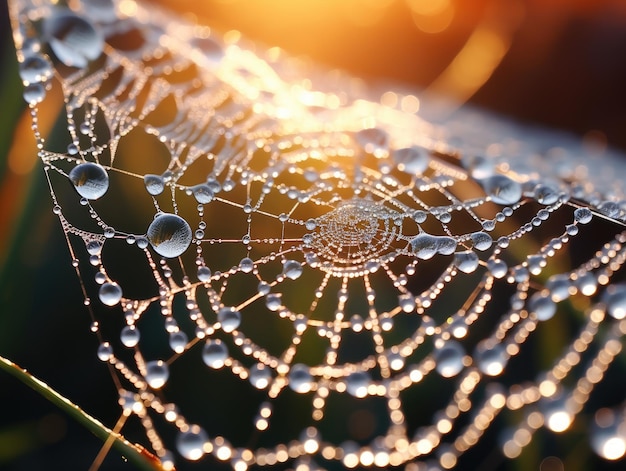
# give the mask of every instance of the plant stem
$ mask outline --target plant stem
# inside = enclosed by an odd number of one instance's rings
[[[159,459],[140,445],[130,443],[121,435],[111,430],[43,382],[26,371],[11,361],[0,355],[0,368],[18,379],[61,409],[90,431],[105,443],[113,438],[113,447],[115,448],[141,471],[164,471]]]

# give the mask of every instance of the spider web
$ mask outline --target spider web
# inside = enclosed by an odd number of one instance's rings
[[[589,400],[621,349],[626,326],[626,291],[618,276],[626,257],[621,169],[616,158],[581,151],[566,138],[533,133],[464,109],[441,125],[432,125],[398,107],[366,100],[360,83],[350,78],[322,73],[273,49],[257,54],[236,35],[219,36],[209,29],[184,22],[139,3],[90,0],[64,7],[55,3],[10,1],[21,76],[56,214],[61,222],[100,345],[97,357],[109,365],[124,415],[139,418],[148,442],[167,468],[174,467],[175,453],[191,461],[210,455],[237,470],[278,465],[301,469],[405,466],[409,470],[453,467],[493,430],[505,457],[516,458],[539,428],[566,431],[579,413],[599,408],[591,439],[595,451],[609,459],[621,458],[626,447],[618,411]],[[67,132],[61,143],[40,135],[36,119],[41,106],[61,107]],[[534,338],[555,325],[568,333],[538,369],[527,364],[541,343]]]

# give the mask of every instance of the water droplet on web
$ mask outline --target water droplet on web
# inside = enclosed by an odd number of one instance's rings
[[[303,269],[300,263],[294,260],[285,260],[283,263],[283,275],[288,278],[292,280],[296,280],[302,275]]]
[[[240,312],[233,307],[223,307],[218,311],[217,316],[219,322],[220,322],[222,330],[229,333],[233,331],[239,327],[241,320],[241,316]]]
[[[481,251],[487,250],[491,247],[493,243],[493,239],[490,235],[486,233],[481,231],[482,232],[476,232],[471,234],[471,238],[474,249]]]
[[[19,66],[19,73],[22,80],[25,84],[32,84],[40,82],[46,82],[51,77],[53,72],[52,65],[48,59],[44,56],[39,54],[35,54],[25,58],[23,62]]]
[[[346,379],[346,388],[348,393],[356,397],[361,398],[367,396],[367,392],[369,384],[371,383],[371,379],[367,373],[360,371],[350,373]]]
[[[399,170],[414,175],[421,175],[428,167],[430,158],[426,149],[416,146],[399,149],[392,151],[392,157]]]
[[[69,178],[79,195],[90,200],[95,200],[101,197],[107,192],[109,185],[109,178],[105,169],[101,166],[97,164],[89,162],[85,162],[74,167],[69,174]]]
[[[167,364],[161,360],[151,361],[147,362],[145,366],[146,370],[145,379],[149,386],[154,389],[159,389],[163,387],[166,383],[169,377],[169,369]]]
[[[178,452],[185,458],[192,461],[200,460],[205,453],[204,448],[205,444],[208,440],[208,437],[205,431],[197,425],[191,425],[187,431],[181,432],[177,435],[176,443]]]
[[[493,277],[498,279],[503,278],[506,274],[508,269],[507,265],[503,260],[499,259],[490,259],[487,263],[488,268]]]
[[[583,224],[587,224],[588,223],[592,220],[593,214],[588,208],[577,208],[574,212],[574,220],[579,223]]]
[[[455,239],[451,237],[447,236],[441,236],[437,238],[437,252],[443,255],[450,255],[454,253],[457,247],[457,243]]]
[[[296,364],[291,367],[288,378],[289,380],[289,387],[294,391],[298,393],[307,393],[312,389],[312,385],[313,379],[311,375],[307,366],[303,364]]]
[[[192,191],[195,198],[198,203],[205,204],[210,203],[214,198],[214,194],[207,184],[200,184],[192,187]]]
[[[522,196],[522,188],[521,184],[504,175],[494,175],[480,181],[486,194],[491,197],[491,201],[497,204],[507,205],[518,203]]]
[[[140,333],[138,329],[134,326],[125,326],[122,330],[120,334],[120,339],[123,345],[129,348],[135,347],[138,343],[140,339]]]
[[[169,341],[170,348],[176,353],[180,354],[184,352],[186,348],[188,342],[188,338],[186,334],[182,331],[178,331],[170,334]]]
[[[497,376],[502,373],[506,365],[508,358],[504,345],[500,344],[489,346],[485,340],[477,345],[474,357],[478,367],[481,372],[489,376]]]
[[[251,273],[254,268],[254,263],[252,259],[248,257],[244,257],[240,262],[239,265],[239,269],[244,273]]]
[[[263,364],[259,363],[250,368],[249,376],[249,380],[252,385],[258,389],[262,389],[266,388],[269,384],[272,376],[270,368]]]
[[[437,252],[438,246],[437,239],[436,237],[426,233],[421,233],[414,238],[410,241],[413,251],[418,258],[425,260],[432,258]]]
[[[164,191],[165,185],[163,178],[159,175],[149,174],[144,175],[144,184],[148,193],[151,195],[156,196],[160,194]]]
[[[442,346],[435,349],[434,354],[437,372],[443,377],[448,378],[455,376],[463,370],[463,359],[465,355],[465,351],[460,343],[452,340],[447,340]]]
[[[43,28],[43,34],[57,58],[67,66],[81,68],[87,66],[88,62],[99,57],[103,51],[104,41],[102,34],[87,20],[68,10],[58,8],[52,15],[44,19]]]
[[[472,273],[476,270],[479,265],[479,259],[477,254],[471,250],[467,250],[469,251],[459,252],[455,254],[454,262],[456,267],[462,272],[467,274]]]
[[[469,154],[464,154],[461,158],[461,163],[466,170],[468,170],[471,175],[474,179],[483,179],[492,176],[495,170],[495,166],[493,160],[486,158],[486,157]]]
[[[266,307],[271,311],[277,311],[282,305],[282,293],[272,293],[267,295],[266,300]]]
[[[99,345],[97,352],[97,355],[100,360],[104,362],[107,362],[112,358],[113,354],[113,350],[109,342],[104,342]]]
[[[602,297],[602,302],[605,303],[608,314],[615,319],[620,320],[626,318],[626,284],[620,284],[608,286]]]
[[[549,205],[553,204],[557,202],[559,198],[559,191],[551,186],[543,184],[540,184],[535,187],[534,192],[535,199],[541,204],[545,205]]]
[[[190,226],[184,219],[177,215],[168,213],[160,213],[152,222],[149,226],[146,234],[149,241],[154,250],[160,255],[167,258],[174,258],[179,256],[185,252],[189,246],[192,240],[192,232]]]
[[[46,94],[46,90],[44,85],[40,83],[34,83],[24,87],[23,96],[24,100],[31,106],[34,106],[42,102]]]
[[[388,135],[385,131],[379,128],[369,128],[358,131],[355,135],[355,140],[367,153],[376,155],[377,156],[384,155],[387,150]]]
[[[87,242],[86,246],[87,252],[91,255],[98,255],[101,253],[102,247],[102,243],[98,240],[92,240],[88,242]]]
[[[598,210],[604,215],[610,218],[619,218],[621,211],[619,206],[616,202],[610,201],[605,201],[598,205]]]
[[[122,289],[117,283],[113,282],[108,282],[103,284],[102,284],[99,290],[99,298],[102,303],[108,306],[113,306],[117,305],[120,301],[122,297]]]
[[[568,298],[570,295],[569,291],[571,284],[569,277],[564,275],[554,275],[548,279],[546,283],[546,288],[550,293],[551,297],[554,302],[559,302]]]
[[[208,340],[203,348],[202,354],[202,358],[205,364],[211,368],[218,369],[223,367],[228,356],[228,350],[226,345],[219,339],[211,339],[213,340]]]
[[[211,276],[211,271],[208,267],[204,266],[199,266],[197,270],[197,275],[199,280],[203,282],[207,282],[210,280]]]
[[[557,307],[556,303],[547,295],[543,293],[535,293],[530,299],[528,303],[528,311],[534,313],[539,321],[545,321],[551,319],[554,315],[556,313]]]

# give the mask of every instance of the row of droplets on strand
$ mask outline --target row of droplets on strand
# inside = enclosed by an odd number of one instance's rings
[[[155,252],[165,257],[177,257],[179,251],[185,252],[192,240],[191,229],[188,223],[182,217],[175,214],[159,214],[153,222],[149,226],[144,238],[136,237],[135,242],[146,250],[149,242]],[[87,200],[87,205],[90,199],[98,199],[104,195],[108,186],[108,178],[105,167],[94,163],[85,163],[76,165],[68,175],[80,195]],[[440,236],[433,236],[422,232],[418,237],[407,239],[408,245],[406,251],[408,255],[412,254],[421,259],[428,259],[436,255],[446,255],[454,253],[460,239],[452,235]],[[561,242],[556,241],[545,247],[542,253],[529,260],[514,270],[509,271],[508,267],[500,260],[496,257],[491,257],[487,263],[491,262],[491,266],[487,266],[494,278],[505,277],[508,273],[517,284],[526,277],[528,271],[535,275],[541,272],[542,266],[545,263],[546,257],[550,257],[550,253],[560,248],[568,240],[561,240]],[[499,204],[516,204],[522,196],[521,192],[522,190],[521,185],[507,177],[498,175],[483,180],[482,185],[486,193],[490,196],[491,200]],[[427,159],[425,166],[423,153],[416,149],[406,148],[393,154],[394,158],[393,165],[401,169],[409,169],[409,173],[419,173],[426,169],[429,164]],[[123,302],[121,288],[105,276],[101,275],[96,281],[102,280],[101,292],[101,296],[103,303],[108,305]],[[349,370],[339,372],[344,377],[348,374],[345,387],[348,391],[353,390],[357,396],[365,394],[370,394],[370,390],[369,386],[363,388],[362,384],[367,384],[370,382],[370,378]],[[350,457],[347,461],[351,463],[355,456],[359,456],[357,461],[363,464],[374,463],[379,463],[387,459],[392,460],[389,462],[395,462],[399,459],[400,455],[393,455],[393,459],[387,452],[373,453],[368,447],[358,454],[348,454]],[[536,296],[531,300],[536,306],[530,312],[536,312],[537,317],[541,316],[545,319],[554,314],[552,305],[550,301],[554,301],[554,296],[548,296],[544,293]],[[462,256],[455,255],[455,269],[450,272],[449,276],[454,276],[456,268],[462,271],[472,272],[479,264],[475,257],[470,253]],[[292,384],[298,385],[297,377],[303,376],[305,380],[300,382],[304,385],[299,392],[307,392],[313,388],[306,385],[312,380],[309,377],[318,375],[311,375],[311,371],[308,367],[296,369],[294,364],[293,369],[288,371],[298,371],[298,375],[294,374],[294,378],[289,378]],[[230,447],[219,443],[222,439],[215,439],[215,443],[212,447],[203,442],[202,447],[203,452],[215,450],[216,456],[223,458],[230,454],[227,451]],[[99,234],[94,234],[93,237],[97,243],[94,244],[94,240],[89,240],[92,256],[98,256],[98,242],[101,243],[109,236],[115,236],[115,230],[111,233],[112,228],[106,227],[101,238]],[[224,311],[221,317],[228,321],[224,325],[234,326],[231,331],[235,331],[238,326],[239,319],[235,312],[239,312],[235,309],[229,308]],[[169,183],[167,177],[162,177],[148,175],[144,177],[146,184],[149,193],[155,192],[160,185],[159,178],[165,183]],[[549,215],[544,215],[544,213],[538,213],[536,218],[528,226],[521,229],[511,238],[515,239],[530,231],[532,227],[541,225],[541,221],[546,220]],[[303,438],[305,453],[311,453],[311,450],[318,451],[314,444],[316,433],[313,429],[307,429],[307,437],[311,434],[313,438]],[[202,435],[197,427],[186,425],[183,419],[181,429],[188,427],[191,434],[181,435],[197,445],[198,441],[197,437]],[[372,134],[377,138],[377,133],[380,134],[380,130],[367,130],[357,136],[361,141],[365,140],[365,147],[372,146]],[[462,349],[457,348],[457,344],[452,341],[448,341],[449,349],[451,352],[446,351],[446,355],[450,355],[454,358],[467,358]],[[430,212],[429,214],[437,213],[437,219],[445,224],[454,208],[451,204],[448,210]],[[198,279],[202,276],[210,278],[202,281],[207,282],[212,279],[219,279],[223,274],[211,275],[206,272],[207,267],[200,267],[198,274]],[[575,218],[577,222],[587,221],[590,213],[584,208],[580,208],[576,213]],[[209,192],[204,188],[190,190],[196,198],[208,198],[213,191]],[[152,387],[158,386],[158,382],[161,381],[164,374],[163,363],[156,362],[155,368],[156,376],[161,376],[161,380],[156,379]],[[254,260],[250,266],[250,260],[243,259],[236,271],[244,272],[250,268],[254,269]],[[291,264],[294,268],[284,267],[283,273],[287,278],[292,279],[289,275],[296,276],[300,269]],[[267,454],[275,457],[279,462],[281,457],[290,456],[289,451],[286,456],[283,450],[277,448],[275,452]],[[620,292],[618,289],[617,294],[607,295],[607,299],[611,300],[610,305],[619,304]],[[474,237],[470,237],[465,240],[472,240],[474,247],[478,247],[475,239],[485,239],[484,233],[476,232]],[[366,274],[374,271],[374,266],[365,267],[356,275],[365,278]],[[502,216],[497,216],[493,222],[486,221],[483,227],[487,232]],[[77,234],[77,229],[72,226],[66,221],[64,221],[64,228],[70,233]],[[29,99],[34,89],[27,89],[28,95],[24,95],[30,104],[36,104],[40,98],[33,100]],[[577,229],[575,224],[567,229],[567,234],[562,237],[574,236]],[[80,131],[86,134],[90,134],[89,124],[85,123],[79,127]],[[549,200],[554,192],[546,191],[543,187],[541,191],[537,190],[536,193],[541,194],[545,201],[544,195],[547,194]],[[443,465],[449,466],[449,455],[444,454],[440,459]],[[355,384],[361,384],[360,386],[352,388],[348,387],[348,379],[352,376]],[[496,248],[496,252],[506,244],[506,239],[499,240]],[[371,389],[374,394],[388,394],[381,389],[376,387]],[[411,213],[410,217],[421,219],[426,212],[422,211],[420,214]],[[252,373],[244,368],[239,370],[241,375],[253,376]],[[320,329],[320,333],[326,334],[334,332],[329,327]],[[614,317],[619,317],[619,307],[608,311],[614,313]],[[380,322],[381,326],[386,326],[391,330],[392,324],[388,321],[384,322]],[[255,458],[259,461],[267,460],[267,464],[271,464],[272,458]],[[70,13],[68,21],[67,16],[63,21],[77,22]],[[103,346],[102,357],[108,357],[107,348]],[[411,305],[410,301],[403,297],[401,302],[405,305]],[[440,290],[441,289],[437,288],[432,291],[436,299]],[[351,234],[360,240],[363,238],[363,234]],[[63,61],[63,55],[55,50],[55,54]],[[198,446],[190,448],[195,451],[191,454],[198,454]],[[145,380],[150,376],[146,364]],[[446,373],[453,377],[454,367]],[[56,207],[54,211],[61,215],[61,211],[60,207]],[[261,417],[267,413],[263,407],[260,412]],[[350,328],[359,325],[358,318],[353,326],[351,322]],[[230,326],[225,328],[220,321],[221,328],[224,330],[230,330]],[[584,286],[588,286],[580,282],[578,277],[575,277],[577,282]],[[23,70],[31,70],[32,64],[28,67],[24,67]],[[334,238],[333,232],[324,235]],[[444,285],[450,281],[444,277],[443,282]],[[348,328],[347,324],[342,324],[339,328]],[[445,337],[446,331],[440,333],[443,339]],[[74,148],[68,148],[68,151],[71,155]],[[175,345],[179,348],[182,343],[178,341]],[[503,218],[507,216],[506,211],[502,211]],[[410,158],[403,158],[401,154],[406,154]],[[400,411],[399,403],[394,410]],[[363,321],[363,328],[369,328]],[[315,264],[316,260],[312,260],[311,267]],[[127,240],[132,241],[135,236],[132,236]],[[443,364],[444,360],[440,360],[437,364]],[[400,363],[389,361],[391,365]],[[142,383],[138,382],[137,385],[145,387]],[[390,403],[396,404],[398,402],[390,400]],[[554,284],[563,280],[554,280]],[[327,450],[326,454],[330,456],[331,452]],[[159,449],[158,445],[154,444],[155,449]],[[418,172],[415,167],[423,169]],[[453,361],[452,364],[458,364],[458,361]],[[33,83],[41,83],[35,79]],[[280,221],[284,223],[288,222],[288,218],[284,221]],[[171,237],[163,237],[164,233]],[[491,371],[495,371],[499,367],[495,367]],[[523,332],[519,338],[524,338]],[[340,453],[335,449],[334,454]],[[79,61],[74,64],[80,66]],[[271,305],[279,302],[275,300]],[[497,398],[494,403],[499,404]],[[280,219],[280,215],[273,215],[277,217]],[[386,168],[391,168],[388,163]],[[93,258],[96,263],[98,263],[97,259]],[[210,202],[203,203],[199,201],[202,205]],[[46,73],[39,76],[44,77]],[[296,319],[294,319],[294,326],[296,323]],[[398,443],[400,439],[393,442]],[[443,425],[439,428],[446,428]],[[380,170],[384,170],[384,165]],[[337,219],[337,214],[333,216]],[[302,325],[301,321],[297,325]],[[186,441],[181,438],[181,442]],[[183,444],[179,448],[184,448]],[[247,457],[249,453],[244,453]],[[390,458],[385,458],[386,454]],[[300,221],[302,224],[306,221]],[[264,286],[262,289],[267,290]],[[143,402],[147,401],[146,397]],[[351,448],[346,445],[347,449]],[[41,87],[33,87],[39,89]],[[155,267],[159,267],[158,263]],[[392,276],[392,272],[388,272]],[[30,82],[27,87],[31,85]],[[297,264],[302,267],[300,263]]]

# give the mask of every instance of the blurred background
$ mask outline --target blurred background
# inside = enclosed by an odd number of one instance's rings
[[[303,56],[327,68],[338,68],[363,79],[377,90],[396,89],[445,96],[481,107],[532,125],[572,131],[586,141],[626,149],[626,2],[618,0],[301,0],[162,0],[156,2],[220,31],[238,30],[249,39],[269,47],[279,46],[292,55]],[[105,367],[95,357],[97,341],[89,332],[89,320],[82,306],[82,296],[57,219],[53,216],[43,174],[37,164],[29,117],[22,99],[6,4],[0,2],[0,105],[0,342],[0,353],[16,361],[111,427],[120,411],[112,399],[116,394]],[[33,391],[0,372],[0,471],[87,469],[102,444]],[[560,459],[547,461],[540,445],[531,445],[517,462],[506,464],[496,461],[490,469],[539,469],[546,471],[585,469],[621,469],[620,464],[603,462],[578,442],[569,442],[570,454],[561,450]],[[101,470],[133,469],[114,451],[103,463]],[[56,117],[41,115],[43,129],[51,130]]]

